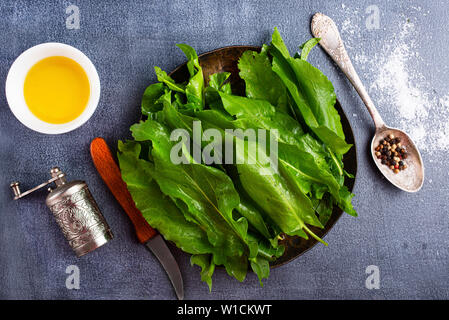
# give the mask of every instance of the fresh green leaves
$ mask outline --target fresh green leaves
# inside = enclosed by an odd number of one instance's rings
[[[196,109],[204,109],[204,82],[202,69],[199,63],[198,56],[193,48],[185,44],[178,44],[177,46],[182,50],[188,59],[187,66],[190,74],[190,78],[187,84],[185,89],[185,93],[187,98],[189,108]]]
[[[166,238],[191,255],[191,263],[200,267],[201,279],[211,288],[213,274],[217,265],[223,266],[228,274],[238,280],[243,282],[250,267],[257,275],[260,282],[269,276],[270,264],[283,254],[285,247],[278,242],[280,234],[296,235],[326,243],[311,230],[311,226],[323,228],[331,216],[335,205],[352,215],[357,215],[351,203],[352,194],[343,183],[350,176],[343,168],[342,156],[351,147],[345,141],[339,115],[334,107],[336,99],[332,84],[321,72],[306,61],[311,50],[320,39],[311,39],[301,46],[301,53],[292,57],[276,28],[270,46],[264,45],[260,52],[250,51],[244,52],[237,64],[247,92],[243,97],[232,94],[229,78],[231,74],[226,72],[212,74],[206,83],[198,56],[193,48],[185,44],[178,45],[188,59],[186,66],[190,77],[180,84],[159,68],[155,67],[158,83],[149,86],[142,97],[141,110],[147,119],[131,126],[133,141],[119,142],[118,155],[122,176],[137,206],[147,221]],[[216,159],[224,160],[225,153],[231,152],[231,162],[208,163],[194,156],[198,150],[202,155],[207,150]],[[210,141],[201,139],[208,129],[213,129],[218,138],[217,148],[211,148]],[[256,139],[240,134],[250,129],[257,132]],[[173,161],[173,154],[182,158],[181,164]],[[232,142],[231,150],[225,149],[225,142]],[[200,144],[194,137],[200,137]]]
[[[147,87],[142,98],[141,108],[142,114],[146,115],[150,115],[162,109],[162,103],[158,99],[163,95],[165,91],[163,83],[157,83],[151,85]]]
[[[141,145],[133,141],[129,141],[125,143],[119,141],[119,150],[118,157],[123,179],[126,183],[136,205],[146,220],[163,234],[166,240],[172,241],[180,248],[184,251],[193,254],[202,254],[212,252],[212,247],[208,241],[206,232],[195,224],[185,219],[183,214],[176,206],[171,198],[162,193],[157,183],[152,177],[151,173],[154,169],[154,164],[139,158],[141,150]]]
[[[246,87],[246,96],[250,98],[265,100],[274,106],[278,106],[281,110],[287,110],[287,92],[285,87],[276,73],[272,69],[270,60],[266,49],[259,53],[251,50],[244,52],[239,61],[238,66],[240,71],[239,75],[245,81]]]
[[[324,143],[334,152],[341,155],[345,153],[350,149],[351,145],[346,143],[339,115],[334,106],[336,101],[334,89],[331,83],[322,72],[303,59],[291,57],[277,29],[275,29],[272,38],[272,42],[270,48],[270,52],[273,56],[273,70],[281,79],[293,100],[295,114],[302,119],[309,129]],[[308,50],[311,45],[307,45]]]

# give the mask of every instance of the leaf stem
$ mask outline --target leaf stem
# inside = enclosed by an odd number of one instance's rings
[[[303,227],[307,232],[308,233],[315,239],[320,242],[326,246],[328,246],[328,244],[323,240],[316,235],[305,225]]]
[[[336,165],[338,169],[340,175],[343,175],[344,174],[343,170],[338,161],[336,157],[332,151],[329,147],[326,147],[331,156],[332,159]]]

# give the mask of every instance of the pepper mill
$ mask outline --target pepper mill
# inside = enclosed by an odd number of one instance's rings
[[[83,181],[78,180],[67,182],[65,175],[58,167],[53,167],[50,172],[52,178],[34,188],[22,193],[19,186],[20,182],[13,182],[10,186],[14,193],[14,200],[21,198],[49,184],[53,183],[57,186],[54,188],[48,187],[49,194],[46,199],[46,204],[53,214],[65,237],[78,257],[90,252],[101,246],[113,238],[112,232],[106,221],[101,213],[97,204],[91,194],[86,183]]]

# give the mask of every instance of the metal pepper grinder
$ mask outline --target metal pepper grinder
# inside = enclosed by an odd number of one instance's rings
[[[46,199],[46,204],[53,214],[65,237],[76,254],[79,257],[98,248],[113,238],[112,232],[100,211],[85,182],[77,180],[71,182],[67,182],[65,175],[58,167],[53,167],[50,172],[52,178],[34,188],[22,193],[20,192],[19,182],[13,182],[10,186],[14,193],[14,200],[21,198],[36,190],[53,183],[57,186],[54,188],[48,187],[49,194]]]

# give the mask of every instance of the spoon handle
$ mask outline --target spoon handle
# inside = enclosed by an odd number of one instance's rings
[[[321,13],[317,13],[312,17],[311,28],[313,36],[321,39],[319,43],[323,48],[340,68],[350,81],[366,106],[375,124],[376,130],[383,128],[385,125],[373,102],[369,96],[354,68],[345,48],[337,27],[333,20],[327,16]]]

